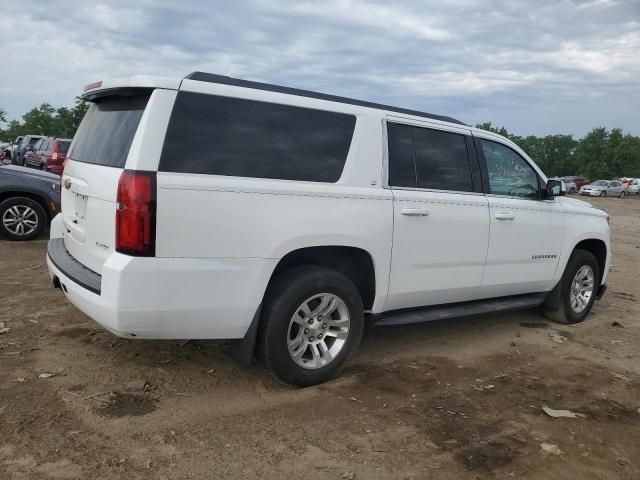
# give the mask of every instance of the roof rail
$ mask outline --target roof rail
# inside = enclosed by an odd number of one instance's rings
[[[458,124],[467,126],[466,124],[460,121],[450,117],[438,115],[371,102],[332,95],[294,88],[259,82],[238,79],[222,75],[196,71],[191,73],[184,77],[186,79],[241,87],[307,97],[334,102],[384,110]]]

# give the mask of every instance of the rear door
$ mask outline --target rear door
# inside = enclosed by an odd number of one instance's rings
[[[611,182],[610,182],[607,188],[607,194],[613,196],[618,196],[622,193],[623,187],[622,188],[622,183],[617,181],[613,181]]]
[[[38,165],[41,170],[45,168],[52,149],[53,139],[45,139],[40,146],[38,151],[36,152]]]
[[[480,178],[475,150],[468,129],[452,127],[433,127],[402,124],[389,121],[387,125],[388,145],[388,183],[393,193],[394,205],[394,225],[389,292],[385,309],[390,310],[472,300],[481,284],[489,238],[488,202],[481,190]]]
[[[61,197],[65,245],[70,254],[81,263],[97,273],[101,273],[103,264],[115,247],[115,219],[117,188],[120,176],[125,166],[133,140],[150,97],[150,92],[132,94],[126,91],[121,95],[114,94],[96,99],[89,109],[80,126],[68,153],[63,175]]]
[[[33,145],[28,146],[24,153],[23,159],[24,159],[23,163],[25,167],[26,166],[35,167],[36,165],[37,154],[37,150],[42,142],[42,139],[38,139]]]

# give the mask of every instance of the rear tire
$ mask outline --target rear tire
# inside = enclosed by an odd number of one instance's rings
[[[266,294],[262,314],[258,344],[259,356],[266,368],[282,382],[294,386],[303,387],[320,384],[336,377],[341,373],[350,357],[358,349],[364,326],[364,311],[361,297],[353,283],[341,273],[321,266],[309,265],[295,268],[275,277]]]
[[[578,249],[572,253],[558,286],[550,294],[559,293],[560,301],[557,307],[551,308],[543,306],[543,313],[548,318],[561,324],[572,324],[582,322],[590,312],[596,297],[601,277],[600,267],[594,255],[589,251]]]
[[[573,195],[574,194],[576,193],[576,189],[575,188],[571,188],[569,192],[569,194]]]
[[[0,234],[6,238],[13,241],[25,241],[30,240],[38,236],[44,229],[47,222],[46,212],[39,203],[30,198],[24,197],[13,197],[3,201],[0,205]]]

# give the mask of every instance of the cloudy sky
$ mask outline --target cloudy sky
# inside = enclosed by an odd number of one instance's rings
[[[41,0],[0,0],[3,35],[0,39],[0,106],[14,119],[45,100],[55,106],[70,105],[86,84],[99,79],[142,73],[181,77],[194,69],[375,101],[452,116],[470,124],[488,120],[520,135],[569,133],[581,136],[595,126],[616,127],[640,135],[640,0],[487,1],[483,0],[429,1],[297,0],[163,0],[93,1],[48,0],[44,9]]]

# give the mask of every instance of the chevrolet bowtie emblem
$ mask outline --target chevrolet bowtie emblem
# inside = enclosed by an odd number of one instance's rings
[[[71,187],[72,181],[68,178],[64,180],[64,186],[66,189],[70,189]]]

